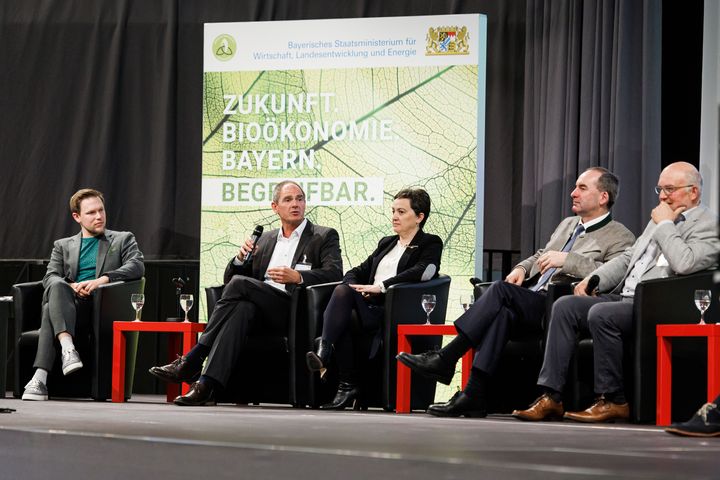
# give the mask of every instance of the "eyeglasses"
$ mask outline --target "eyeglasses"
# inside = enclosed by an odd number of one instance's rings
[[[693,187],[695,185],[689,184],[691,185],[679,186],[664,186],[666,187],[658,186],[654,187],[654,189],[655,193],[659,195],[661,192],[665,192],[666,195],[671,195],[677,190],[681,188]]]

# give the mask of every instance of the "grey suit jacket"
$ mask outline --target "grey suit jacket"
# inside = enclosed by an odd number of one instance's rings
[[[564,265],[553,274],[551,281],[579,279],[584,277],[604,263],[620,255],[632,244],[635,239],[634,235],[622,224],[613,220],[608,216],[605,220],[591,227],[577,238],[565,261]],[[580,217],[575,216],[565,218],[557,227],[546,246],[517,265],[526,270],[526,279],[539,275],[540,271],[536,263],[538,258],[547,250],[561,251],[580,221]]]
[[[604,292],[612,290],[615,294],[621,291],[625,280],[635,264],[644,252],[652,239],[657,240],[661,252],[667,261],[653,266],[642,275],[641,281],[656,278],[663,278],[675,274],[685,275],[710,268],[717,265],[720,242],[718,238],[718,217],[701,204],[686,215],[686,220],[675,224],[669,222],[658,225],[651,220],[633,246],[629,248],[621,255],[592,272],[600,278],[599,290]]]
[[[131,232],[125,232],[106,230],[104,235],[99,238],[98,250],[96,262],[96,278],[106,274],[111,282],[138,279],[144,275],[144,269],[143,256],[139,249],[134,236]],[[43,280],[45,291],[43,302],[47,301],[47,288],[54,283],[59,282],[71,283],[75,281],[79,266],[79,258],[81,242],[81,232],[74,236],[61,239],[55,241],[47,271]]]

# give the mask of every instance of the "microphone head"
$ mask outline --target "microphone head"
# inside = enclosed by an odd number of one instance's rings
[[[592,294],[599,284],[600,279],[598,275],[592,275],[588,281],[588,284],[586,288],[586,292],[588,295]]]
[[[252,235],[259,237],[262,233],[264,229],[262,225],[257,225],[253,231]]]

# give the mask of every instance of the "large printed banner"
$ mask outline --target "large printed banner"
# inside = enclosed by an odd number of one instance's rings
[[[203,157],[201,243],[201,287],[220,284],[224,268],[256,224],[265,226],[266,231],[280,225],[270,206],[273,186],[285,178],[299,181],[307,195],[307,217],[315,223],[335,227],[340,234],[345,271],[359,263],[373,251],[381,237],[392,234],[389,208],[395,192],[406,186],[421,186],[429,192],[433,206],[425,230],[439,235],[446,242],[440,271],[453,277],[448,319],[457,316],[460,293],[470,293],[468,279],[481,269],[482,229],[485,78],[486,17],[482,15],[439,16],[206,24],[204,40]],[[418,316],[425,315],[418,304]]]

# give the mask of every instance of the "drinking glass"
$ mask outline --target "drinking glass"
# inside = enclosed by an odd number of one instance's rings
[[[709,308],[711,301],[711,290],[695,290],[694,295],[694,299],[696,307],[700,310],[701,315],[699,324],[705,324],[704,317],[704,312]]]
[[[430,314],[434,309],[436,305],[436,296],[432,294],[422,294],[421,301],[422,307],[426,313],[426,324],[430,324]]]
[[[131,294],[131,304],[136,313],[134,321],[137,322],[141,321],[140,318],[140,312],[144,305],[144,294]]]
[[[181,308],[185,311],[185,315],[184,322],[189,322],[188,313],[192,307],[194,302],[194,298],[192,294],[181,294],[179,298],[180,298],[180,302]]]
[[[461,295],[460,298],[460,304],[462,308],[465,312],[471,307],[474,301],[474,298],[472,294],[468,294],[470,295]]]

